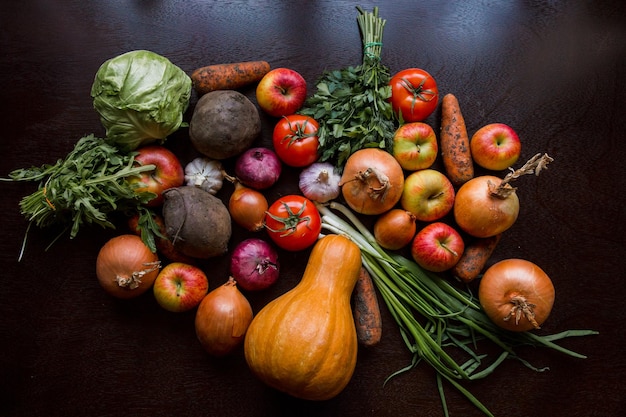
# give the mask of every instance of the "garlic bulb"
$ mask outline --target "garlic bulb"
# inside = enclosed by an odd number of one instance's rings
[[[206,157],[198,157],[186,165],[185,170],[185,182],[187,186],[194,186],[202,189],[214,195],[222,188],[224,176],[221,162],[217,160],[213,160]]]
[[[340,188],[339,184],[341,177],[332,164],[325,162],[317,162],[307,167],[301,172],[299,182],[299,187],[304,196],[313,201],[321,203],[325,203],[338,197],[340,193]]]

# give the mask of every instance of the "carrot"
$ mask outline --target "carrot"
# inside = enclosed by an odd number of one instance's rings
[[[470,144],[465,122],[457,98],[452,94],[446,94],[442,101],[442,114],[440,138],[441,153],[444,166],[447,176],[454,185],[458,186],[470,180],[474,175],[474,169],[470,151]]]
[[[485,265],[495,249],[501,238],[501,234],[499,234],[494,236],[485,238],[478,238],[473,242],[466,246],[463,254],[456,265],[452,269],[453,274],[462,281],[466,283],[475,279],[485,267]]]
[[[354,289],[353,296],[354,303],[353,310],[353,314],[359,343],[365,346],[374,346],[380,342],[382,335],[382,320],[374,285],[372,281],[371,277],[365,268],[361,267],[360,273]]]
[[[198,94],[204,94],[216,90],[234,90],[259,81],[270,71],[270,66],[268,62],[264,61],[247,61],[245,62],[218,64],[202,67],[195,70],[191,75],[193,85]]]

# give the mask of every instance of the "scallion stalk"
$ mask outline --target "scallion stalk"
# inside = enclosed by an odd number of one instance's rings
[[[415,355],[412,364],[390,376],[410,370],[423,360],[437,371],[437,383],[445,416],[449,415],[441,383],[444,378],[487,416],[493,416],[486,406],[460,383],[464,380],[473,380],[488,377],[506,358],[513,358],[535,371],[543,371],[548,368],[537,368],[516,354],[515,348],[522,346],[547,347],[576,358],[586,357],[553,342],[567,337],[592,335],[598,333],[590,330],[572,330],[552,335],[539,335],[529,332],[508,332],[495,325],[483,311],[478,301],[470,292],[459,289],[439,275],[422,269],[414,262],[401,255],[386,250],[377,243],[375,237],[349,208],[335,201],[325,205],[317,204],[322,218],[322,227],[329,232],[346,235],[361,249],[363,264],[372,277],[374,283],[398,327],[403,340],[410,352]],[[481,338],[489,340],[502,350],[495,358],[480,352],[478,342]],[[458,348],[470,358],[461,363],[456,361],[448,352],[449,348]]]

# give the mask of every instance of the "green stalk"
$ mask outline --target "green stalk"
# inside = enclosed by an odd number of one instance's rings
[[[542,336],[527,332],[508,332],[495,325],[485,314],[476,298],[470,293],[457,288],[438,275],[421,269],[417,264],[398,254],[389,252],[378,245],[374,236],[350,209],[336,202],[332,202],[326,206],[318,204],[323,228],[334,233],[347,235],[361,249],[363,262],[399,329],[408,350],[415,355],[412,365],[393,374],[406,371],[417,365],[422,359],[437,371],[437,382],[445,415],[449,415],[440,381],[446,379],[473,404],[487,416],[493,416],[480,401],[461,385],[460,380],[472,380],[484,378],[489,375],[507,358],[516,359],[529,368],[539,372],[548,369],[535,367],[515,353],[514,348],[522,345],[547,347],[577,358],[584,358],[585,356],[560,346],[553,342],[567,337],[592,335],[598,332],[587,330],[572,330],[553,335]],[[482,363],[488,355],[476,352],[478,336],[489,340],[502,349],[501,353],[487,364]],[[460,365],[446,351],[447,347],[458,348],[471,358]],[[426,321],[424,325],[416,318],[416,314]],[[340,212],[344,218],[337,216],[331,209]]]

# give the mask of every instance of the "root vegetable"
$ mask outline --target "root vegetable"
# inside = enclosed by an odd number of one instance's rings
[[[374,224],[373,231],[376,240],[379,245],[386,249],[393,250],[398,250],[408,245],[413,239],[417,231],[416,216],[412,213],[406,210],[396,208],[389,211],[378,217]]]
[[[264,61],[247,61],[245,62],[217,64],[201,67],[193,71],[190,77],[194,88],[198,94],[202,95],[215,90],[235,90],[253,83],[260,81],[266,73],[270,71],[270,66],[268,62]]]
[[[177,250],[186,255],[195,258],[210,258],[226,253],[231,235],[231,217],[226,207],[221,200],[207,192],[195,187],[183,186],[167,190],[164,194],[163,216],[165,223],[167,236]]]
[[[154,246],[158,254],[172,262],[179,262],[193,264],[195,259],[181,253],[175,249],[172,243],[166,236],[166,232],[165,223],[161,215],[156,213],[152,213],[151,217],[136,215],[131,216],[128,220],[128,225],[131,232],[141,237],[144,242],[149,241],[154,242]],[[143,232],[149,228],[158,230],[159,234],[154,234],[149,237],[143,235]],[[155,226],[148,226],[143,222],[153,222]]]
[[[482,238],[493,236],[502,233],[510,228],[515,222],[519,214],[519,201],[515,188],[510,185],[512,181],[523,175],[533,174],[538,175],[553,159],[546,154],[537,154],[518,170],[512,171],[503,179],[489,175],[485,175],[473,178],[461,186],[456,194],[453,211],[456,223],[463,231],[475,237]]]
[[[226,283],[207,294],[201,302],[196,312],[195,323],[196,334],[200,343],[207,353],[213,356],[219,357],[227,355],[243,342],[247,330],[253,317],[252,308],[245,296],[238,289],[235,281],[231,276]]]
[[[218,90],[203,95],[197,102],[190,122],[189,131],[190,140],[194,148],[204,155],[213,159],[222,160],[238,155],[251,146],[254,141],[259,135],[261,131],[261,121],[257,107],[244,95],[234,90]]]
[[[275,152],[268,148],[262,147],[255,147],[247,150],[236,159],[235,166],[235,174],[238,180],[243,184],[253,189],[260,190],[266,189],[275,184],[278,180],[282,171],[282,165],[280,160]]]
[[[248,291],[256,291],[266,289],[274,284],[279,276],[280,268],[278,260],[278,255],[274,247],[264,240],[256,238],[251,238],[243,241],[236,246],[231,257],[230,268],[233,277],[241,288]]]
[[[537,265],[529,261],[521,259],[506,259],[491,266],[482,277],[479,287],[479,298],[481,306],[489,318],[498,326],[514,332],[522,332],[539,328],[549,315],[552,309],[555,298],[555,289],[548,275]]]
[[[353,292],[353,314],[359,343],[364,346],[374,346],[378,344],[382,337],[382,319],[373,281],[367,270],[363,267],[361,267],[360,273]]]
[[[99,251],[96,262],[96,273],[98,281],[106,292],[118,298],[127,299],[136,297],[144,293],[152,286],[158,275],[160,266],[160,262],[157,255],[150,250],[143,242],[139,236],[131,234],[125,234],[113,238],[106,242]]]
[[[494,236],[485,238],[478,238],[466,246],[465,250],[457,263],[452,269],[453,275],[465,283],[470,282],[476,278],[483,270],[501,238],[501,233]]]
[[[378,148],[366,148],[354,152],[348,159],[345,164],[340,184],[343,197],[351,208],[358,213],[368,215],[375,215],[383,213],[389,210],[401,199],[404,183],[404,173],[399,163],[390,153]]]
[[[442,101],[442,114],[440,138],[440,142],[441,154],[447,176],[454,185],[458,186],[470,180],[474,175],[474,171],[473,162],[471,156],[470,143],[464,119],[457,98],[452,94],[446,94]]]

